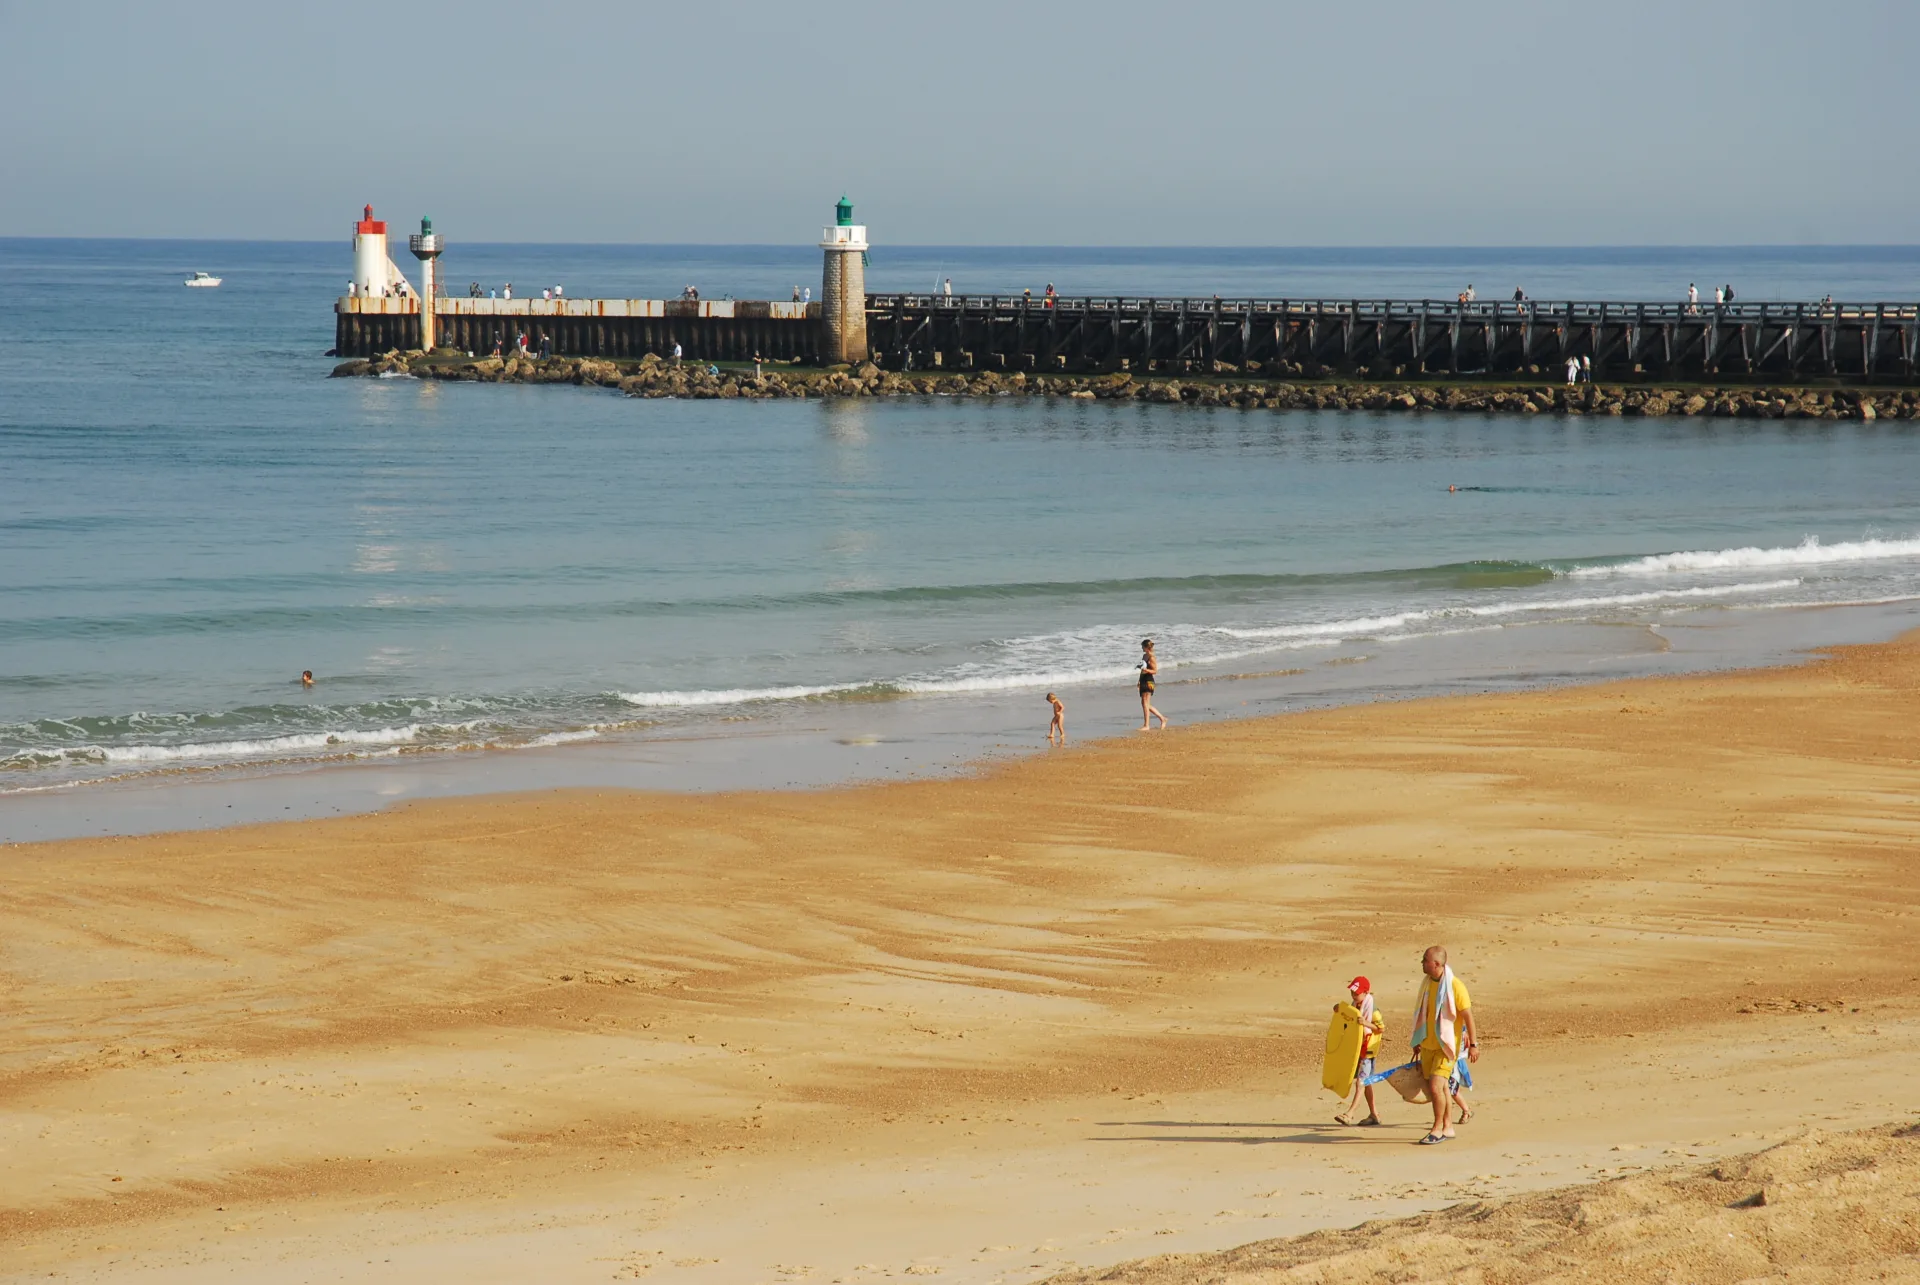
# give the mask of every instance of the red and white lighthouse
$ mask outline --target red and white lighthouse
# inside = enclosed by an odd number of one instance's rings
[[[364,207],[362,220],[355,224],[353,241],[354,257],[353,284],[360,294],[379,297],[393,284],[390,274],[392,270],[388,253],[386,222],[373,219],[373,207],[369,204]]]

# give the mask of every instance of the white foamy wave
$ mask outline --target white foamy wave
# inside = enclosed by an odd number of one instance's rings
[[[1371,634],[1396,629],[1441,615],[1443,611],[1414,611],[1389,615],[1362,617],[1295,625],[1253,626],[1249,627],[1219,626],[1209,631],[1241,639],[1317,638],[1334,639],[1350,635]]]
[[[1439,615],[1457,614],[1478,617],[1491,617],[1537,611],[1580,610],[1600,607],[1623,606],[1663,601],[1740,596],[1797,587],[1803,582],[1797,578],[1767,581],[1569,598],[1551,599],[1536,603],[1514,603],[1460,608],[1456,611],[1435,613]]]
[[[1307,624],[1254,627],[1217,626],[1212,632],[1239,639],[1337,639],[1379,636],[1434,621],[1465,618],[1485,618],[1642,604],[1663,601],[1738,596],[1775,591],[1800,585],[1802,580],[1792,578],[1721,585],[1576,597],[1544,598],[1475,605],[1460,605]]]
[[[1920,558],[1920,538],[1899,540],[1874,539],[1825,545],[1815,536],[1809,536],[1798,546],[1764,548],[1752,546],[1712,551],[1688,551],[1649,556],[1616,564],[1576,568],[1566,574],[1572,577],[1598,577],[1622,575],[1654,575],[1677,572],[1808,566],[1836,563],[1911,558]]]
[[[983,668],[968,672],[957,672],[949,676],[935,676],[897,680],[889,685],[909,694],[930,694],[998,691],[1045,687],[1067,687],[1090,683],[1119,681],[1132,678],[1137,671],[1132,667],[1104,666],[1043,672],[994,672]]]
[[[264,757],[343,747],[392,746],[416,741],[422,729],[420,724],[368,730],[296,734],[261,739],[162,745],[87,747],[82,753],[108,763],[147,763]]]
[[[579,730],[550,732],[536,737],[526,742],[524,748],[543,748],[593,739],[602,735],[598,729],[581,729]]]
[[[820,686],[794,686],[704,690],[613,693],[617,698],[635,706],[646,708],[688,708],[789,700],[842,694],[862,690],[872,686],[864,682]]]

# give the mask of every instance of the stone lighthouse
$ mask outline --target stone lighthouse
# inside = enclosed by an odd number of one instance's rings
[[[836,206],[836,225],[824,228],[821,246],[824,255],[822,296],[823,328],[822,360],[828,364],[841,363],[855,364],[867,360],[869,354],[867,332],[864,277],[865,255],[868,248],[865,226],[853,224],[853,206],[844,194]]]

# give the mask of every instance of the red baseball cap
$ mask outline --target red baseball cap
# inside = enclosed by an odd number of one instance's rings
[[[1363,994],[1370,992],[1370,981],[1364,976],[1357,976],[1348,985],[1349,991],[1356,991]]]

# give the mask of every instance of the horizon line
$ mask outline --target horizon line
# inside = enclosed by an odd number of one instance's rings
[[[1072,251],[1099,250],[1202,251],[1479,250],[1578,251],[1615,250],[1920,250],[1920,242],[1736,242],[1714,243],[1660,242],[1574,243],[1349,243],[1293,244],[1053,243],[881,242],[875,249],[927,250]],[[459,243],[470,246],[686,249],[746,249],[801,250],[818,248],[809,242],[537,241],[478,239]],[[128,242],[182,244],[295,245],[338,245],[336,238],[275,238],[20,234],[0,233],[0,241],[81,242]]]

